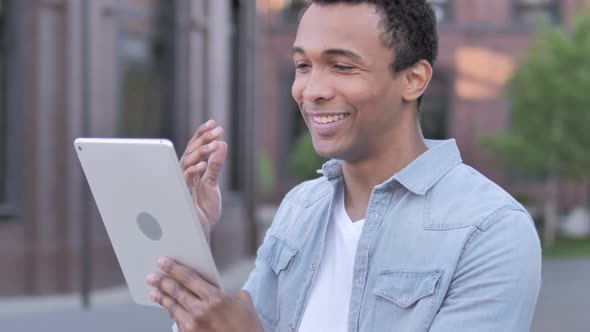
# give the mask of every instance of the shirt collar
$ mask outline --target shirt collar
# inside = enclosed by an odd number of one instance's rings
[[[423,195],[450,170],[462,161],[459,150],[454,139],[447,140],[425,140],[428,149],[400,171],[394,175],[389,179],[375,188],[379,189],[391,186],[394,182],[398,182],[411,192],[419,195]],[[342,161],[333,159],[325,163],[319,172],[329,179],[342,176]]]

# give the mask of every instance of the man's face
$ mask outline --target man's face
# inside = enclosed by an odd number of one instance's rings
[[[363,160],[382,152],[385,147],[391,144],[402,105],[402,76],[392,74],[389,68],[393,58],[393,51],[383,45],[380,40],[381,32],[379,24],[381,18],[374,5],[365,4],[359,5],[338,4],[332,5],[321,5],[313,4],[302,17],[293,48],[293,58],[296,68],[296,75],[292,87],[292,96],[298,104],[305,121],[311,133],[315,150],[324,157],[335,158],[352,162]]]

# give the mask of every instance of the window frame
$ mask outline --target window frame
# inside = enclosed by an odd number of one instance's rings
[[[434,74],[431,81],[431,84],[423,95],[423,103],[420,107],[419,111],[420,127],[424,132],[424,137],[428,139],[437,139],[441,140],[448,139],[453,137],[452,127],[453,115],[453,94],[454,80],[455,78],[450,68],[438,66],[434,68]],[[424,116],[428,116],[429,114],[441,116],[443,137],[434,137],[427,132],[423,126],[424,120]],[[427,100],[433,97],[437,97],[440,107],[439,109],[435,111],[426,109],[425,102],[429,102]],[[438,85],[438,88],[434,96],[432,94],[434,85]]]
[[[24,32],[23,11],[24,1],[11,1],[9,5],[2,3],[2,9],[5,13],[9,10],[9,14],[4,14],[6,19],[5,24],[7,28],[6,38],[11,38],[5,41],[11,47],[6,47],[5,77],[6,82],[11,83],[5,85],[5,123],[6,128],[4,141],[5,146],[6,162],[5,174],[6,180],[2,189],[5,198],[0,202],[0,217],[11,217],[18,216],[22,211],[22,159],[24,146],[23,141],[23,109],[24,51],[23,47]]]
[[[529,26],[533,23],[525,21],[521,17],[521,11],[528,9],[534,9],[539,7],[538,5],[524,3],[526,2],[522,0],[512,0],[512,21],[517,24]],[[547,5],[540,6],[541,8],[545,8],[552,11],[554,15],[554,19],[547,23],[556,24],[561,23],[562,19],[561,5],[559,0],[548,0],[551,2]]]

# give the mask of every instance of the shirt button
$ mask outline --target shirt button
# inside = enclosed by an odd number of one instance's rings
[[[356,284],[358,285],[362,284],[363,280],[363,277],[358,277],[355,281]]]
[[[295,328],[294,323],[290,322],[292,323],[289,323],[289,331],[293,332],[294,330],[295,332]]]
[[[371,212],[371,217],[374,221],[375,220],[380,216],[376,213],[374,212],[372,214]]]
[[[316,266],[315,262],[314,264],[311,264],[310,267],[310,271],[315,271],[317,266]]]

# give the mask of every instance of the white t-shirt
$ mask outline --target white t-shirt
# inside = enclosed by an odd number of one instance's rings
[[[298,332],[313,332],[317,331],[328,332],[343,332],[348,330],[348,319],[350,300],[353,281],[353,272],[355,257],[358,241],[360,237],[364,223],[364,219],[353,223],[345,210],[344,197],[344,191],[341,187],[336,194],[327,230],[323,254],[312,287]]]

